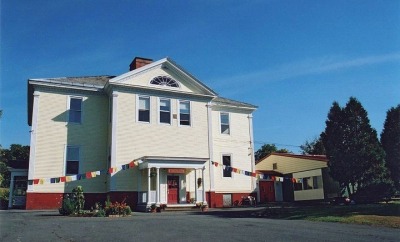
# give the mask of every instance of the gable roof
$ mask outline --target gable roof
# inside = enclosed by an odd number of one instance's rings
[[[218,94],[199,80],[188,72],[182,67],[169,58],[163,58],[163,59],[156,61],[146,65],[113,78],[108,82],[111,84],[123,84],[126,80],[130,78],[146,71],[154,68],[159,67],[170,70],[190,80],[192,84],[204,92],[204,94],[212,96],[218,96]]]

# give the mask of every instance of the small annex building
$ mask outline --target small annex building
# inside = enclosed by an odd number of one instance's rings
[[[329,176],[329,169],[327,165],[327,158],[323,155],[300,155],[284,153],[273,153],[256,163],[256,171],[260,174],[264,174],[258,180],[258,198],[260,203],[277,202],[309,201],[314,200],[326,200],[338,196],[338,184]]]

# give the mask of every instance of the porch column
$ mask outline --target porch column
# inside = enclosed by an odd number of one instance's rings
[[[195,179],[195,184],[194,182],[195,186],[195,202],[197,203],[198,202],[197,197],[197,171],[198,170],[194,169]]]
[[[205,186],[204,173],[205,167],[203,167],[202,170],[202,189],[203,187],[202,196],[203,197],[202,200],[204,201],[201,201],[205,204],[207,204],[207,202],[205,194]]]
[[[160,203],[160,176],[159,171],[160,173],[160,168],[158,167],[156,168],[157,172],[157,177],[156,181],[157,179],[156,186],[156,202],[158,206]]]
[[[151,171],[150,173],[151,168],[148,168],[148,174],[147,178],[148,176],[148,180],[147,195],[147,204],[150,204],[150,184],[151,186],[150,181],[151,183],[150,175]]]

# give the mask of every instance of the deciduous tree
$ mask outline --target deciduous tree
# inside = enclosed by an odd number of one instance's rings
[[[278,149],[275,144],[264,144],[262,147],[255,152],[255,158],[256,162],[260,161],[262,159],[272,153],[291,153],[289,150],[285,149]]]
[[[321,134],[320,136],[315,138],[311,141],[305,141],[305,143],[299,147],[302,151],[302,154],[307,155],[325,155],[326,153],[325,148],[322,141]]]

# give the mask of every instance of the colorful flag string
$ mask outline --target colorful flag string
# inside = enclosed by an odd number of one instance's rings
[[[138,166],[140,161],[134,160],[129,163],[116,167],[112,167],[108,169],[101,170],[95,171],[91,171],[79,174],[66,176],[57,177],[49,178],[42,178],[32,179],[28,180],[28,185],[39,185],[46,184],[65,183],[80,180],[89,179],[94,178],[101,175],[110,174],[116,173],[117,171],[124,170],[133,169],[133,168]]]
[[[282,182],[286,179],[287,180],[289,180],[294,183],[298,182],[302,179],[283,177],[270,175],[262,173],[259,173],[247,171],[237,168],[225,165],[223,165],[217,162],[212,161],[212,164],[216,167],[220,167],[224,170],[248,176],[251,176],[260,179],[262,179],[270,181],[277,181]]]
[[[49,178],[42,178],[32,179],[28,180],[28,185],[38,185],[47,184],[64,183],[94,178],[101,175],[109,174],[113,174],[119,171],[124,170],[132,169],[140,164],[136,159],[126,164],[116,167],[112,167],[104,170],[92,171],[74,175],[65,176]],[[225,170],[228,171],[247,176],[249,176],[270,181],[276,181],[283,182],[286,178],[286,180],[290,180],[294,183],[298,182],[302,182],[301,179],[276,176],[260,173],[252,172],[233,167],[221,164],[217,162],[211,161],[215,167],[220,167]]]

